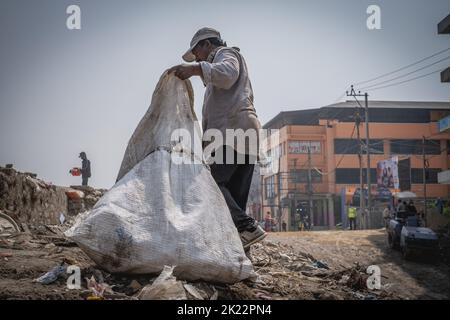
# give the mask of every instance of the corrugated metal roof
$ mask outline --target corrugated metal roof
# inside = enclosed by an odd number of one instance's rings
[[[431,102],[409,101],[369,101],[369,116],[370,122],[387,123],[427,123],[431,121],[431,116],[430,111],[450,111],[450,102]],[[319,119],[336,119],[342,122],[354,122],[354,109],[359,105],[354,101],[347,101],[334,104],[328,105],[318,109],[309,109],[293,111],[281,112],[262,127],[266,129],[279,129],[287,125],[319,125]],[[362,105],[365,102],[360,101]]]
[[[369,108],[380,108],[399,109],[397,108],[406,109],[423,109],[450,110],[450,102],[430,102],[426,101],[422,102],[418,101],[369,101]],[[332,107],[349,108],[353,108],[358,105],[356,101],[352,100],[347,100],[347,101],[329,105],[323,107]],[[358,99],[363,107],[364,105],[364,99]]]

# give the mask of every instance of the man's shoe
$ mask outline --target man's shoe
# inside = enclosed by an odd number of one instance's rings
[[[242,232],[240,232],[240,237],[245,251],[246,250],[252,245],[264,239],[267,235],[267,233],[258,225],[253,231],[245,230]]]

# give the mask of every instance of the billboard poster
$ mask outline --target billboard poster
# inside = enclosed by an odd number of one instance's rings
[[[398,157],[392,157],[392,158],[378,162],[377,167],[377,183],[378,187],[383,188],[392,188],[399,189],[398,166]]]
[[[310,148],[310,152],[313,154],[317,154],[321,153],[321,145],[320,141],[289,141],[288,146],[288,150],[289,154],[307,154],[308,152],[308,148]]]

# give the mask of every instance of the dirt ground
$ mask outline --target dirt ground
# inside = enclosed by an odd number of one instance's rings
[[[385,230],[358,230],[356,231],[331,231],[275,233],[269,234],[269,239],[275,242],[291,245],[297,250],[304,252],[308,252],[316,258],[328,264],[330,268],[335,270],[349,268],[356,263],[366,266],[371,265],[380,266],[382,279],[381,283],[385,290],[394,294],[396,298],[403,299],[450,299],[450,267],[443,263],[431,263],[424,259],[417,258],[412,261],[405,261],[401,256],[400,252],[390,249],[387,244]]]
[[[252,247],[251,256],[255,269],[259,276],[256,281],[246,281],[230,286],[202,283],[191,284],[189,291],[195,290],[193,297],[186,292],[187,298],[206,299],[381,299],[450,299],[450,267],[442,263],[436,265],[419,262],[403,261],[399,252],[388,249],[384,230],[372,230],[370,231],[334,231],[283,233],[271,233],[265,241]],[[113,289],[102,297],[106,299],[135,299],[144,286],[152,284],[157,275],[141,276],[113,275],[101,270],[74,244],[62,237],[60,230],[46,227],[26,233],[0,238],[0,299],[86,299],[92,296],[92,290],[87,287],[85,279],[93,277],[100,283],[106,283]],[[81,267],[83,286],[81,290],[68,290],[66,284],[67,276],[63,276],[50,284],[46,285],[32,281],[60,264],[75,265]],[[377,265],[381,268],[382,282],[382,290],[371,291],[366,288],[367,275],[366,270],[369,265]]]

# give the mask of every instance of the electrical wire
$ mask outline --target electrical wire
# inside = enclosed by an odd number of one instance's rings
[[[419,76],[413,78],[398,82],[383,86],[372,88],[371,87],[370,91],[374,91],[391,87],[396,86],[413,81],[438,73],[443,71],[446,69],[440,69],[429,73]]]
[[[353,85],[357,86],[371,82],[385,77],[391,75],[409,68],[418,64],[441,54],[445,52],[450,51],[450,47],[449,47],[431,55],[427,57],[421,59],[415,62],[408,65],[395,70],[381,75],[371,79],[364,81],[359,82]]]

